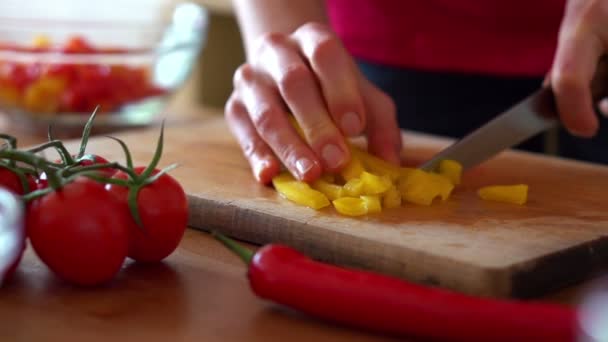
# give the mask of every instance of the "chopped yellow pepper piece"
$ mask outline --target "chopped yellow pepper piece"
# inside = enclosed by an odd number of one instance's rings
[[[382,198],[382,205],[386,208],[396,208],[400,206],[401,204],[402,199],[401,198],[401,194],[393,184],[384,194]]]
[[[364,196],[360,196],[363,201],[366,207],[368,215],[369,214],[381,213],[382,209],[381,204],[379,196],[373,196],[368,195]]]
[[[416,204],[425,205],[430,205],[435,198],[438,197],[445,201],[449,196],[454,187],[454,185],[446,178],[440,175],[426,172],[417,169],[411,172],[408,176],[401,179],[399,183],[399,188],[403,200]]]
[[[294,202],[317,210],[330,205],[328,198],[321,192],[313,189],[305,182],[295,180],[289,173],[281,173],[273,178],[272,182],[276,190],[284,197]]]
[[[378,176],[374,174],[364,171],[361,175],[361,180],[363,183],[363,190],[364,194],[369,195],[375,195],[383,193],[391,187],[392,183],[388,176]]]
[[[344,186],[343,187],[347,196],[353,197],[357,197],[363,194],[364,188],[364,184],[362,180],[358,178],[353,178],[346,182]]]
[[[357,156],[361,161],[366,169],[370,171],[375,174],[388,176],[392,181],[396,181],[400,177],[401,173],[401,168],[373,155],[362,150],[354,146],[351,146],[351,154]]]
[[[361,173],[365,171],[364,167],[359,158],[359,157],[354,154],[351,154],[351,158],[350,161],[345,168],[341,171],[341,175],[345,181],[348,181],[354,178],[356,178],[360,177]]]
[[[439,165],[439,174],[449,179],[454,185],[458,185],[461,181],[462,169],[462,165],[454,160],[442,160]]]
[[[343,187],[335,184],[330,183],[322,179],[318,179],[312,184],[312,188],[321,192],[326,195],[329,200],[333,200],[344,196],[345,191]]]
[[[332,201],[335,208],[338,212],[344,215],[351,216],[361,216],[367,214],[368,209],[366,204],[362,198],[348,197],[343,197]]]
[[[524,184],[520,184],[516,185],[505,185],[489,186],[483,187],[478,190],[478,195],[484,200],[489,200],[502,202],[511,203],[522,205],[527,202],[528,186]]]

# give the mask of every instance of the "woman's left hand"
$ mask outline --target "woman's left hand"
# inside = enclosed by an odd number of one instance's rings
[[[599,129],[599,122],[594,109],[598,105],[602,114],[608,115],[608,98],[601,99],[597,104],[592,95],[591,83],[597,70],[599,60],[608,50],[608,0],[567,0],[565,14],[561,24],[556,53],[551,70],[546,81],[546,85],[550,84],[555,94],[560,118],[567,130],[572,134],[583,137],[593,137]],[[608,78],[604,80],[608,86]]]

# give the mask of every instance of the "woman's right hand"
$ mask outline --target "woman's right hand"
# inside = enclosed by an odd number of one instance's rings
[[[339,40],[326,25],[309,23],[300,27],[291,34],[269,33],[260,38],[249,62],[239,67],[234,76],[234,90],[225,107],[225,113],[228,124],[250,164],[256,179],[265,185],[280,171],[281,163],[299,180],[313,181],[326,171],[333,172],[338,171],[348,163],[350,155],[345,136],[367,135],[369,151],[388,161],[398,163],[401,146],[401,139],[393,101],[364,77]],[[289,121],[291,112],[304,132],[305,140],[300,137]]]

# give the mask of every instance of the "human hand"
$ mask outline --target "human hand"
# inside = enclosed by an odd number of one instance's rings
[[[313,181],[326,171],[338,171],[348,163],[350,155],[345,138],[365,134],[367,138],[370,151],[388,161],[398,163],[401,146],[401,140],[394,103],[388,96],[373,85],[360,73],[354,62],[338,39],[326,25],[310,23],[302,26],[291,34],[269,33],[259,39],[252,60],[239,67],[234,76],[234,90],[225,107],[226,120],[248,161],[257,180],[262,183],[267,183],[280,171],[281,163],[299,180]],[[301,138],[289,122],[289,113],[293,114],[302,129],[305,139]]]
[[[607,89],[608,79],[608,70],[606,62],[602,57],[608,51],[608,0],[569,0],[566,5],[566,10],[560,29],[558,40],[558,45],[551,70],[545,82],[545,86],[551,85],[555,95],[560,118],[567,130],[572,134],[583,137],[593,137],[599,128],[599,123],[594,108],[597,106],[602,114],[608,116],[608,94],[601,89]],[[601,94],[600,102],[594,103]]]

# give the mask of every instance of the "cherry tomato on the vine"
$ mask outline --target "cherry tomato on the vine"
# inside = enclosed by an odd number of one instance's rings
[[[27,232],[32,246],[39,257],[59,277],[76,284],[85,285],[95,285],[107,282],[113,278],[120,269],[127,255],[129,244],[129,227],[131,218],[128,209],[104,188],[104,184],[96,182],[85,177],[81,177],[46,195],[33,201],[28,211],[26,220]]]
[[[137,206],[143,227],[139,227],[132,217],[129,226],[130,239],[128,256],[135,260],[143,262],[157,262],[167,257],[177,248],[184,234],[188,221],[188,204],[186,195],[180,184],[168,174],[164,174],[152,184],[147,185],[140,190],[137,199]],[[128,207],[128,188],[119,185],[107,184],[106,189],[122,202],[123,207]],[[129,179],[126,174],[120,171],[112,178],[123,179]],[[136,167],[135,172],[140,175],[143,171],[144,167]],[[159,173],[156,169],[153,174]]]

